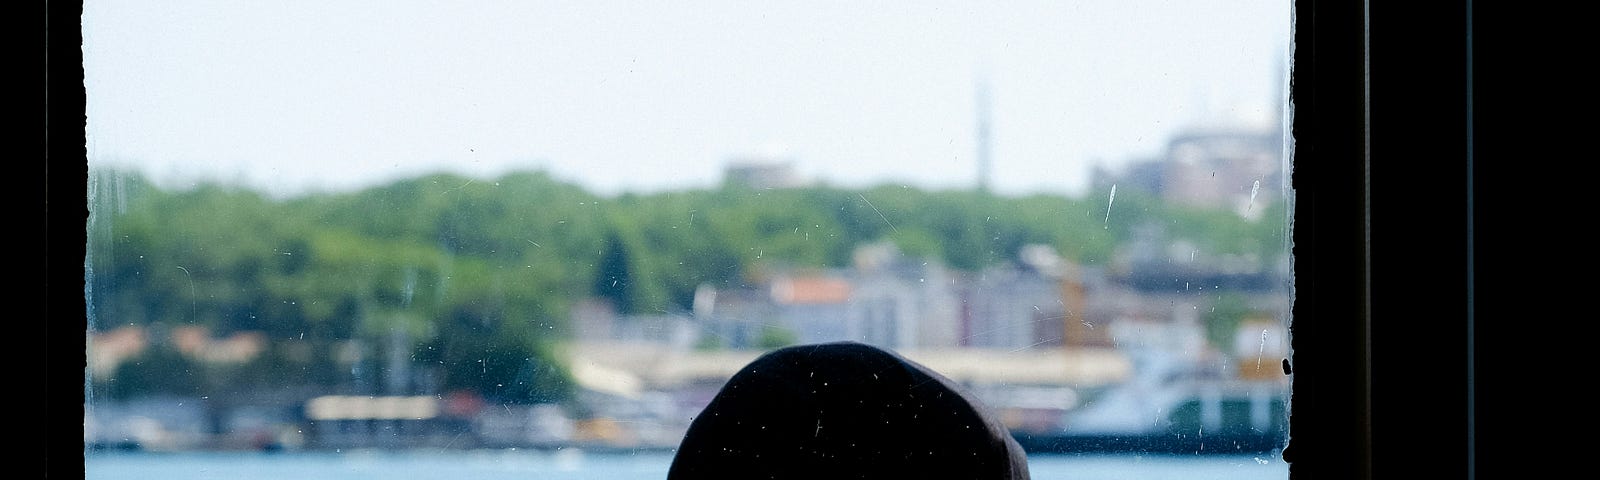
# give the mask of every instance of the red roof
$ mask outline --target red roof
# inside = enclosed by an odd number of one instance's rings
[[[795,277],[782,279],[775,282],[772,288],[772,296],[778,303],[789,304],[833,304],[846,302],[851,298],[852,286],[847,280],[829,277],[814,276],[812,277]]]

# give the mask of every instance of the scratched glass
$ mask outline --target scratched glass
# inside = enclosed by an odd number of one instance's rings
[[[344,454],[351,452],[584,452],[589,462],[495,460],[508,468],[566,471],[599,462],[607,475],[659,478],[664,470],[621,462],[669,458],[692,420],[733,373],[765,351],[789,345],[851,340],[891,349],[954,380],[992,410],[1029,454],[1036,476],[1073,475],[1073,454],[1111,455],[1084,475],[1136,474],[1157,464],[1145,458],[1244,459],[1215,474],[1286,478],[1280,453],[1287,440],[1287,330],[1292,280],[1287,82],[1291,15],[1289,2],[1046,1],[758,4],[716,0],[682,2],[248,3],[187,1],[157,3],[86,1],[83,22],[89,149],[85,442],[88,463],[136,452]],[[98,478],[133,478],[130,470],[90,469]]]

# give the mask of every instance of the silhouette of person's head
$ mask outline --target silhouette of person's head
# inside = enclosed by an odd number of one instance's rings
[[[891,352],[863,344],[844,342],[789,347],[765,354],[736,373],[692,423],[673,460],[668,476],[670,480],[713,478],[788,479],[848,478],[963,479],[1028,479],[1026,455],[1002,424],[946,377]]]

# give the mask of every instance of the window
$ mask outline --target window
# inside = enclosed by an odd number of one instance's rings
[[[318,150],[356,154],[334,143],[338,138],[362,138],[369,149],[391,148],[391,158],[454,157],[467,170],[438,175],[369,161],[387,177],[365,186],[322,184],[329,192],[252,194],[253,181],[286,187],[296,173],[282,166],[199,171],[198,166],[92,176],[89,249],[90,357],[111,351],[117,337],[100,321],[115,313],[118,323],[137,312],[148,318],[134,323],[166,324],[165,331],[115,332],[169,342],[178,355],[142,357],[135,365],[215,365],[245,359],[234,367],[184,367],[194,372],[212,368],[238,368],[279,355],[278,364],[299,366],[295,381],[329,387],[327,391],[289,394],[297,432],[276,429],[285,410],[244,400],[220,420],[180,409],[169,420],[144,409],[151,436],[180,443],[185,434],[297,450],[315,442],[431,442],[440,432],[472,432],[471,440],[493,446],[496,438],[514,439],[498,446],[536,447],[580,437],[592,441],[673,439],[672,428],[640,429],[638,419],[672,418],[673,411],[654,410],[664,391],[639,386],[661,381],[642,377],[623,365],[575,362],[571,358],[622,358],[620,351],[592,350],[589,357],[577,340],[639,340],[657,346],[698,353],[711,366],[737,364],[746,352],[799,341],[854,338],[908,351],[926,344],[1014,354],[1051,350],[1123,353],[1130,345],[1206,346],[1237,355],[1253,345],[1258,355],[1210,363],[1211,372],[1180,369],[1150,379],[1235,375],[1256,359],[1255,368],[1287,352],[1267,357],[1267,346],[1281,347],[1287,298],[1264,307],[1245,294],[1254,281],[1272,286],[1282,279],[1257,279],[1243,273],[1281,267],[1280,259],[1263,258],[1262,242],[1286,241],[1286,229],[1254,238],[1256,249],[1218,247],[1241,237],[1204,238],[1205,226],[1259,225],[1264,214],[1287,218],[1287,204],[1272,190],[1284,180],[1244,169],[1259,179],[1229,192],[1194,188],[1205,173],[1164,166],[1157,151],[1106,151],[1100,188],[1084,181],[1084,193],[1019,194],[1045,186],[1017,186],[1018,176],[1046,179],[1065,174],[1054,169],[1018,174],[1014,160],[1027,156],[1008,144],[1029,136],[1050,137],[1046,123],[1015,120],[1016,111],[1050,102],[1017,102],[1031,93],[1012,68],[1033,68],[1025,73],[1044,73],[1049,65],[996,60],[977,72],[955,68],[945,83],[952,103],[967,106],[941,132],[945,147],[910,141],[953,157],[902,173],[905,179],[823,178],[831,184],[795,185],[808,162],[852,158],[850,173],[881,168],[871,159],[895,154],[889,148],[843,142],[787,155],[760,151],[753,133],[785,126],[774,111],[799,116],[815,110],[835,113],[832,138],[858,139],[895,130],[866,124],[870,118],[934,117],[941,104],[908,92],[913,83],[940,83],[923,77],[897,85],[891,66],[925,68],[938,57],[854,52],[871,58],[852,63],[809,48],[810,60],[835,59],[828,67],[853,66],[873,101],[844,103],[822,81],[814,66],[752,55],[747,62],[768,67],[751,71],[718,70],[736,84],[789,85],[789,98],[738,93],[687,78],[685,64],[662,59],[706,60],[672,56],[686,49],[645,42],[608,45],[617,52],[648,52],[640,65],[632,56],[599,56],[609,60],[574,73],[574,78],[617,83],[599,105],[583,108],[528,85],[473,104],[468,72],[495,64],[484,76],[504,88],[519,76],[501,57],[472,60],[473,49],[451,49],[448,43],[359,34],[360,28],[317,28],[327,18],[287,11],[253,17],[293,20],[294,29],[227,30],[228,39],[197,50],[208,64],[187,61],[166,65],[228,76],[229,88],[208,90],[195,76],[186,95],[129,96],[146,102],[124,110],[165,112],[163,121],[122,120],[122,125],[174,124],[170,119],[199,114],[248,113],[230,125],[227,135],[201,135],[185,144],[231,138],[234,144],[249,145],[243,126],[288,128],[293,141],[267,143],[286,148],[279,155],[310,155]],[[626,184],[621,173],[663,177],[694,171],[688,164],[655,160],[624,169],[616,161],[591,160],[585,167],[609,174],[614,184],[602,187],[567,181],[578,172],[556,170],[556,153],[528,172],[496,171],[473,157],[491,157],[490,132],[503,126],[480,122],[489,114],[507,112],[517,101],[552,106],[575,131],[615,133],[589,140],[599,150],[648,137],[662,157],[695,158],[695,147],[731,150],[698,155],[727,169],[703,168],[693,177],[653,189]],[[885,34],[889,46],[919,43],[867,27],[881,24],[853,18],[862,24],[814,22],[797,36],[760,36],[741,28],[758,15],[715,17],[717,28],[681,29],[694,47],[734,46],[737,53],[785,43],[849,43],[848,36]],[[116,163],[114,156],[137,157],[134,151],[163,137],[189,137],[177,127],[125,138],[110,134],[115,115],[97,116],[96,94],[126,86],[157,94],[157,84],[117,82],[97,85],[95,30],[85,29],[90,162],[93,167]],[[972,381],[991,403],[1017,405],[1010,418],[1016,432],[1067,417],[1021,406],[1060,406],[1114,398],[1112,388]],[[288,90],[283,75],[305,75],[306,68],[343,73],[317,90],[337,93],[337,99],[384,108],[379,114],[353,114],[353,109],[295,122],[269,120],[306,102]],[[1166,145],[1170,139],[1184,166],[1235,165],[1275,153],[1238,140],[1171,134],[1147,145]],[[356,25],[399,24],[425,31],[437,24],[486,25],[466,41],[497,38],[492,32],[544,32],[550,38],[576,38],[484,14],[457,17],[368,11]],[[1106,301],[1113,282],[1159,292],[1206,289],[1218,294],[1204,305],[1171,299],[1165,308],[1112,308],[1114,315],[1089,317],[1090,307]],[[1185,414],[1171,425],[1194,424],[1197,432],[1226,418],[1274,417],[1281,406],[1226,402],[1177,404]],[[303,49],[318,53],[281,58],[300,69],[271,68],[273,58],[232,53],[282,51],[250,50],[252,38],[311,39],[317,32],[338,32],[348,42]],[[385,94],[353,79],[366,69],[353,69],[339,57],[388,60],[384,72],[428,72],[417,76],[392,75],[394,86],[409,94]],[[1123,229],[1116,240],[1029,229],[1050,224],[1050,215],[1029,216],[1030,210],[1071,213],[1079,223]],[[1157,221],[1115,225],[1118,215],[1165,210],[1178,198],[1224,211],[1238,218],[1149,216]],[[398,118],[427,118],[417,121],[467,152],[391,146],[419,135],[375,135],[408,124]],[[490,344],[508,319],[536,322],[560,345]],[[112,400],[91,369],[88,405],[95,415],[140,409],[133,397]],[[684,146],[719,123],[745,127],[746,135],[720,147]],[[658,11],[655,23],[580,24],[612,34],[639,25],[685,25],[698,18]],[[428,201],[446,201],[422,227],[414,214],[387,218],[385,209],[366,209],[362,197],[397,214],[409,202],[422,208]],[[1087,278],[1079,285],[1046,279],[1053,271],[1096,268],[1132,273]],[[1206,329],[1220,323],[1212,314],[1220,307],[1237,325],[1266,325],[1261,336],[1241,335],[1238,327],[1217,332]],[[538,264],[534,248],[592,251],[587,262],[542,259]],[[206,96],[247,91],[276,101],[247,107]],[[601,120],[597,115],[607,109],[661,115],[664,123],[643,123],[646,119]],[[940,226],[937,212],[990,213],[981,222]],[[117,255],[161,247],[171,257],[125,264]],[[1083,322],[1061,322],[1061,329],[1037,326],[1069,317],[1069,301],[1082,301]],[[1047,15],[1023,15],[1038,24],[1012,38],[1055,31]],[[1194,272],[1163,268],[1190,258],[1210,261],[1212,270]],[[182,41],[144,52],[156,63],[185,48]],[[286,316],[301,316],[307,332],[271,331]],[[398,53],[432,49],[454,54],[426,63]],[[737,99],[744,110],[703,110],[720,95]],[[524,202],[508,203],[494,194],[495,187],[523,188]],[[522,269],[567,274],[564,280],[503,272],[522,263]],[[453,109],[408,105],[432,98],[465,100]],[[512,394],[488,389],[506,383],[547,386]],[[297,346],[275,344],[292,334],[309,333],[314,340]],[[324,273],[325,285],[298,283],[302,271]],[[1051,289],[1063,312],[1046,312],[1048,301],[1031,301],[1029,294],[1051,298]],[[233,149],[230,154],[201,153],[242,159],[267,147]],[[223,274],[266,281],[236,289]],[[536,59],[548,44],[526,39],[525,52]],[[159,292],[134,292],[130,283],[165,283]],[[288,206],[323,210],[294,222]],[[485,346],[477,355],[455,356],[469,340]],[[1125,355],[1128,371],[1148,372],[1146,364]],[[206,223],[240,222],[238,228],[208,231]],[[572,236],[538,236],[571,223]],[[274,295],[230,305],[227,296]],[[405,231],[426,230],[425,243],[406,238]],[[256,256],[233,252],[223,246],[254,247]],[[964,15],[902,15],[948,21]],[[929,318],[945,318],[944,329],[925,328]],[[144,388],[216,388],[218,385],[145,386]],[[686,237],[681,231],[699,227],[709,237]],[[806,249],[814,234],[829,250]],[[263,383],[283,369],[255,371]],[[1020,55],[1020,41],[995,56]],[[172,424],[204,425],[198,431],[174,430]],[[178,172],[183,180],[156,180],[158,174]],[[495,385],[463,385],[452,381],[491,380]],[[199,374],[166,379],[218,381]],[[265,436],[227,437],[240,431],[267,432]],[[118,244],[142,234],[147,245]],[[943,185],[936,171],[956,171]],[[1030,25],[1017,19],[993,20],[1006,25]],[[293,364],[295,356],[327,359]],[[187,318],[185,321],[148,320],[149,317]],[[525,142],[543,132],[517,134]],[[599,415],[627,410],[631,417]],[[693,359],[671,366],[693,368]],[[466,119],[458,122],[436,122],[438,118]]]

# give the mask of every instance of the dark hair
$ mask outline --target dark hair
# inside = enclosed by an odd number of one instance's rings
[[[667,478],[674,480],[709,478],[811,478],[1028,479],[1026,455],[1002,424],[948,378],[889,351],[860,343],[842,342],[789,347],[764,354],[734,375],[692,423],[673,461]]]

